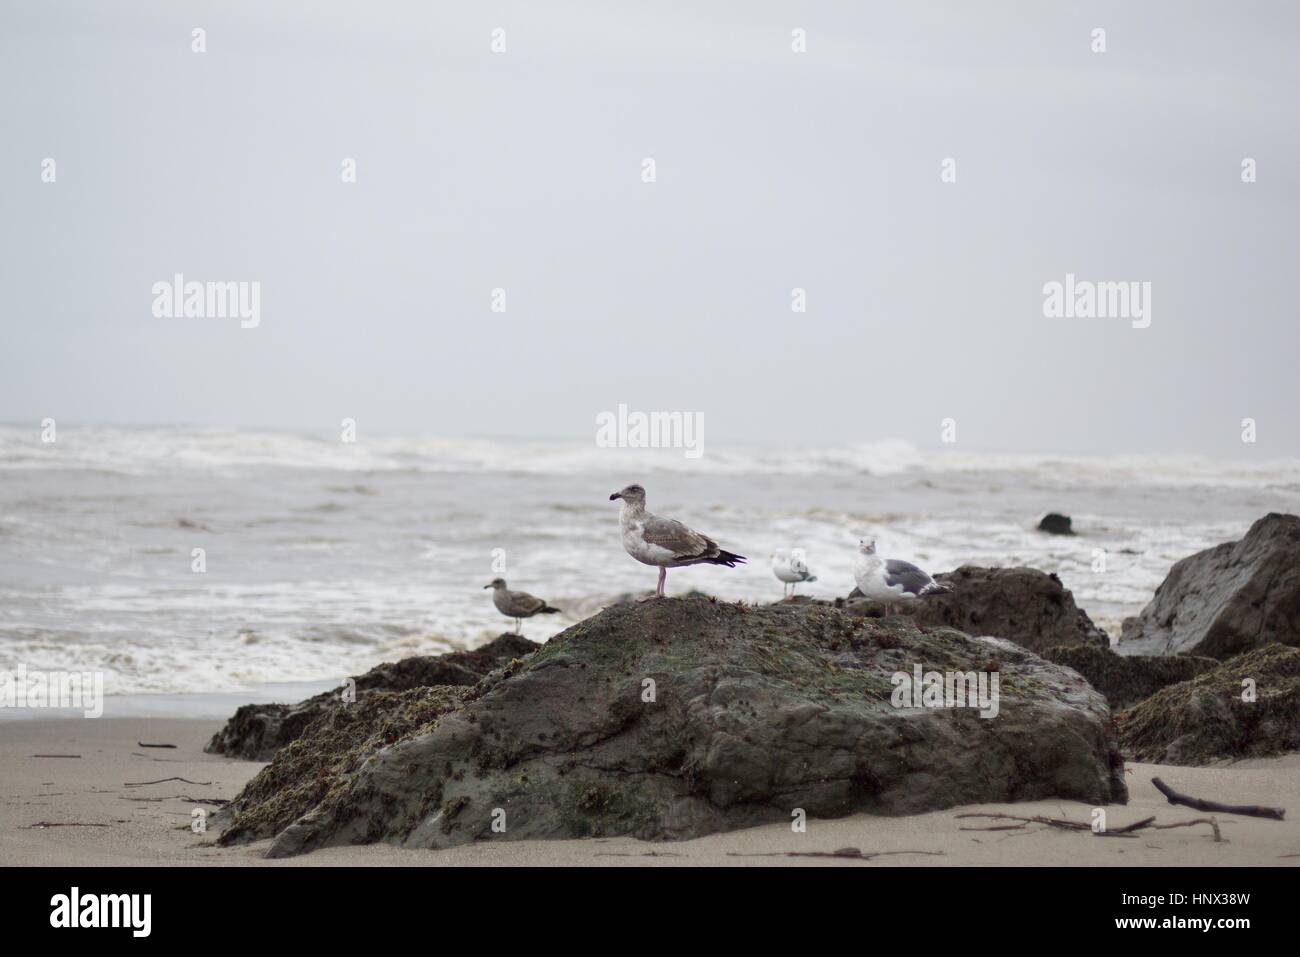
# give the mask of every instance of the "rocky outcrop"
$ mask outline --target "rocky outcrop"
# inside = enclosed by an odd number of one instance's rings
[[[1099,645],[1071,645],[1048,648],[1041,654],[1047,660],[1070,667],[1079,672],[1090,685],[1105,696],[1113,710],[1128,708],[1144,700],[1163,688],[1192,678],[1219,665],[1215,659],[1192,656],[1123,656]]]
[[[750,607],[696,598],[615,605],[553,638],[539,652],[487,677],[457,706],[431,701],[401,726],[410,730],[393,742],[375,737],[376,717],[366,718],[344,768],[309,796],[316,805],[277,835],[269,855],[286,856],[329,845],[384,841],[408,847],[439,848],[473,841],[627,835],[648,839],[678,839],[774,821],[789,821],[797,808],[816,818],[862,811],[900,815],[977,802],[1062,798],[1101,804],[1128,798],[1105,700],[1075,674],[1001,639],[976,639],[943,627],[923,632],[903,618],[876,621],[818,603]],[[973,708],[894,706],[895,675],[912,675],[916,665],[926,672],[976,672],[998,680],[997,715],[985,719]],[[250,817],[275,793],[307,786],[302,776],[318,773],[318,759],[290,768],[296,750],[314,747],[315,732],[279,755],[265,773],[280,774],[275,785],[239,795],[226,841],[250,839],[284,817]],[[240,831],[243,820],[262,823]]]
[[[359,697],[355,703],[324,709],[310,722],[297,739],[276,752],[274,758],[241,791],[238,796],[211,819],[214,826],[223,829],[219,842],[226,845],[272,837],[324,800],[335,789],[347,783],[363,761],[382,748],[432,726],[438,717],[460,705],[472,690],[466,686],[440,685],[399,692],[376,691]]]
[[[1043,532],[1060,535],[1074,535],[1071,517],[1056,513],[1049,513],[1041,519],[1037,529]]]
[[[1242,540],[1218,545],[1177,562],[1142,613],[1124,622],[1119,648],[1122,653],[1171,654],[1181,653],[1203,655],[1222,660],[1271,642],[1300,646],[1300,516],[1272,513],[1255,522]]]
[[[1026,567],[1004,568],[963,566],[952,572],[935,575],[935,580],[950,585],[951,591],[897,603],[897,611],[927,625],[947,625],[969,634],[996,635],[1037,653],[1055,646],[1081,644],[1109,647],[1109,639],[1074,602],[1073,596],[1056,575]],[[847,607],[877,608],[878,604],[850,594]]]
[[[1138,705],[1116,716],[1124,753],[1133,760],[1180,765],[1201,765],[1224,759],[1271,756],[1300,749],[1300,650],[1275,643],[1234,658],[1188,681],[1165,688]]]
[[[400,691],[433,686],[471,686],[495,668],[508,664],[512,659],[529,654],[542,646],[518,635],[504,634],[478,649],[433,656],[418,656],[379,665],[354,679],[359,702],[367,693]],[[331,690],[294,705],[280,704],[254,704],[241,707],[207,745],[204,751],[248,760],[269,761],[279,749],[300,737],[308,726],[326,713],[342,706],[339,690]]]

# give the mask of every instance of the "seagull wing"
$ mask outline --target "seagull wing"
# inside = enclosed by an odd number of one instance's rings
[[[919,594],[924,587],[932,582],[932,577],[915,565],[905,561],[889,559],[884,562],[884,579],[887,586],[892,587],[901,586],[905,592],[912,594]]]
[[[545,601],[525,592],[511,590],[509,594],[508,606],[510,610],[507,614],[522,616],[529,616],[541,610],[546,605]]]
[[[670,551],[676,560],[683,561],[698,558],[707,558],[717,553],[718,547],[710,538],[692,530],[677,520],[661,518],[657,516],[648,516],[644,522],[642,538],[648,543]]]

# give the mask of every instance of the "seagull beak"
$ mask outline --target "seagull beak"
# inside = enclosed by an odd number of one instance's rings
[[[490,584],[483,586],[484,589],[492,588],[493,586]]]
[[[621,498],[621,494],[616,492],[610,495],[609,498],[610,502]]]

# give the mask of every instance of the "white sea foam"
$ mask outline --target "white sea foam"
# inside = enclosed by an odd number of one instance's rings
[[[818,448],[733,446],[713,442],[706,457],[687,460],[672,450],[601,448],[590,442],[520,442],[467,438],[369,436],[355,443],[297,433],[185,428],[62,428],[55,443],[41,443],[38,429],[5,424],[0,427],[0,470],[60,469],[105,471],[132,475],[161,474],[190,470],[237,472],[266,467],[352,472],[414,471],[431,473],[488,472],[564,475],[636,471],[732,475],[871,474],[974,472],[1033,472],[1039,481],[1184,485],[1300,487],[1300,459],[1223,462],[1196,456],[1092,456],[926,450],[895,440]]]
[[[104,670],[107,693],[234,691],[265,683],[336,681],[386,660],[477,644],[509,627],[481,587],[497,575],[495,550],[505,555],[509,583],[539,595],[567,612],[526,621],[524,634],[543,640],[620,594],[654,587],[655,572],[626,558],[616,540],[617,512],[607,493],[633,479],[648,485],[654,510],[683,518],[753,561],[735,569],[702,567],[670,571],[669,594],[697,587],[726,599],[777,600],[781,591],[762,558],[778,547],[803,547],[820,580],[799,590],[828,599],[849,592],[855,542],[869,532],[885,552],[938,572],[963,564],[1028,565],[1059,574],[1084,609],[1114,632],[1122,618],[1140,609],[1176,559],[1239,536],[1265,511],[1300,511],[1300,467],[1132,457],[1093,459],[922,451],[894,442],[821,450],[729,449],[714,441],[704,459],[574,445],[426,439],[374,439],[351,445],[305,436],[187,429],[60,429],[56,448],[44,447],[30,430],[3,427],[0,438],[0,659],[46,670]],[[1072,513],[1079,536],[1057,537],[1035,531],[1036,520],[1050,509]],[[205,549],[206,573],[192,572],[192,549]]]

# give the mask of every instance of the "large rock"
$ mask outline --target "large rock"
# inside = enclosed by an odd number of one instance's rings
[[[269,853],[276,858],[330,845],[384,841],[408,847],[439,848],[482,839],[527,839],[617,835],[671,840],[774,821],[788,821],[798,807],[814,818],[863,811],[900,815],[971,803],[1060,797],[1097,804],[1127,801],[1121,763],[1104,699],[1075,674],[999,639],[974,639],[948,628],[922,632],[905,619],[869,620],[824,605],[798,604],[757,608],[695,598],[613,606],[553,638],[543,649],[480,682],[458,709],[440,712],[413,734],[380,747],[330,784],[314,808],[278,834]],[[893,707],[893,676],[916,666],[944,672],[996,671],[1000,683],[997,716],[987,720],[971,709]],[[256,812],[257,800],[236,799],[244,815]],[[294,787],[290,774],[278,786]]]
[[[1134,760],[1179,765],[1200,765],[1220,760],[1278,755],[1300,749],[1300,650],[1275,643],[1234,658],[1191,680],[1167,687],[1133,708],[1116,715],[1124,753]],[[1247,679],[1252,683],[1254,700],[1243,700]]]
[[[1216,659],[1193,656],[1124,656],[1097,645],[1072,645],[1048,648],[1041,654],[1046,659],[1075,669],[1097,690],[1105,696],[1113,710],[1119,710],[1139,703],[1163,688],[1192,678],[1219,665]]]
[[[1272,513],[1255,522],[1242,540],[1218,545],[1177,562],[1141,614],[1124,622],[1120,642],[1121,653],[1171,654],[1182,653],[1203,655],[1222,660],[1271,642],[1300,646],[1300,516]]]
[[[394,692],[430,686],[471,686],[495,668],[505,665],[515,658],[529,654],[542,646],[519,635],[504,634],[480,648],[432,656],[418,656],[379,665],[362,675],[354,678],[358,699],[370,692]],[[297,704],[253,704],[240,707],[222,729],[213,736],[204,751],[248,760],[269,761],[278,750],[298,738],[310,724],[323,714],[342,706],[339,690],[324,692]]]
[[[1035,652],[1062,645],[1087,644],[1105,648],[1109,646],[1108,636],[1075,604],[1073,596],[1056,575],[1028,567],[994,568],[967,565],[949,573],[937,574],[935,580],[951,585],[951,591],[897,603],[897,610],[923,624],[949,626],[969,634],[992,635],[1004,638]],[[865,607],[877,607],[861,597],[861,592],[855,589],[850,595],[850,607],[860,601]]]

